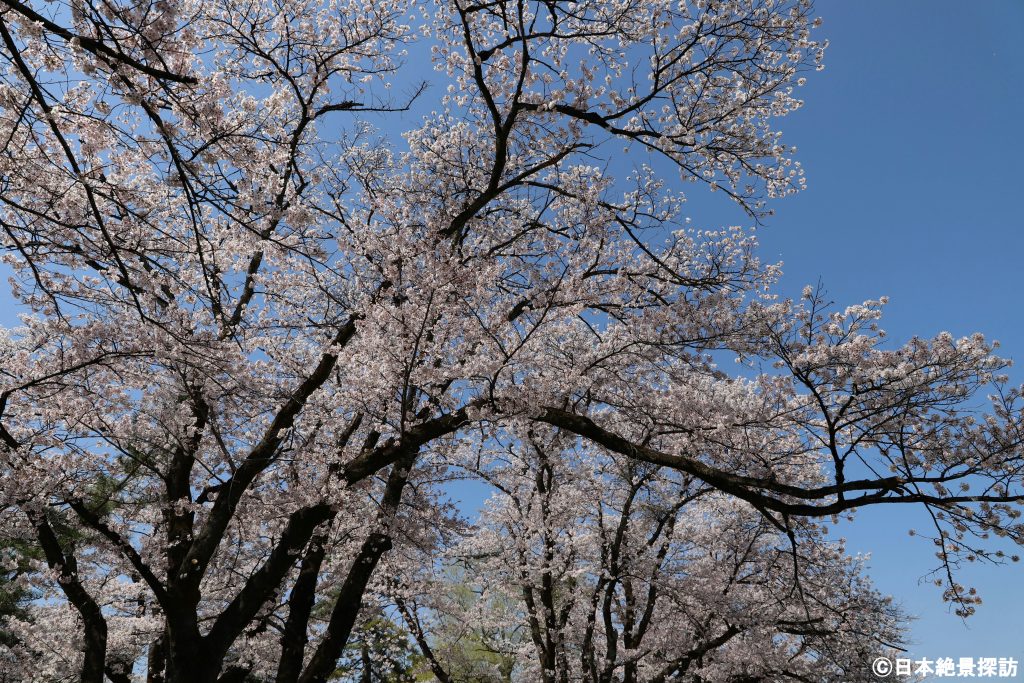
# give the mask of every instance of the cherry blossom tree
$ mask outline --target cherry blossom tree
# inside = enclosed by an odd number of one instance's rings
[[[979,598],[955,579],[957,562],[1004,559],[989,535],[1020,542],[1022,439],[1019,394],[998,377],[1004,364],[982,338],[918,340],[890,348],[875,325],[880,302],[832,311],[814,291],[799,303],[771,296],[778,268],[758,262],[752,235],[737,228],[689,231],[676,178],[723,193],[759,220],[768,200],[800,189],[802,173],[775,128],[775,120],[800,106],[794,90],[823,57],[807,0],[505,2],[146,0],[0,1],[0,229],[22,325],[0,332],[0,514],[5,546],[31,550],[4,560],[20,592],[34,597],[27,616],[5,619],[6,657],[22,681],[325,681],[333,674],[366,601],[386,591],[388,569],[446,546],[463,531],[439,487],[454,471],[488,473],[472,459],[501,441],[524,442],[532,429],[656,475],[684,491],[705,491],[720,525],[757,518],[764,545],[792,540],[795,569],[767,563],[762,584],[772,590],[840,563],[811,531],[816,521],[870,505],[917,504],[932,513],[947,597],[968,613]],[[432,99],[419,123],[399,135],[400,111]],[[415,63],[429,50],[436,68],[427,88]],[[640,474],[631,474],[606,502],[614,507]],[[735,375],[718,366],[724,358],[742,363]],[[691,635],[663,651],[677,658]],[[694,529],[685,511],[675,534]]]
[[[489,501],[478,530],[451,549],[451,558],[465,566],[480,594],[478,609],[463,609],[463,620],[475,624],[478,632],[504,635],[489,647],[514,656],[520,680],[652,683],[674,680],[795,680],[834,681],[872,680],[871,660],[901,644],[901,614],[870,587],[855,560],[845,556],[840,544],[824,542],[822,525],[806,520],[785,534],[749,506],[689,476],[617,456],[595,456],[593,449],[579,450],[561,433],[535,430],[492,454],[486,475],[499,493]],[[438,588],[418,583],[402,586],[394,598],[414,633],[428,632],[445,605],[415,598],[419,595],[444,596]],[[422,651],[444,673],[446,660],[427,644]],[[442,674],[440,680],[462,680]]]

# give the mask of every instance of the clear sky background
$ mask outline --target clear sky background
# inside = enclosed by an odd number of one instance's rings
[[[782,294],[798,296],[802,285],[822,280],[832,298],[841,306],[884,295],[891,297],[883,323],[894,341],[947,330],[957,336],[979,331],[1002,342],[1002,354],[1020,361],[1010,376],[1024,383],[1024,266],[1024,137],[1024,0],[955,1],[951,0],[818,0],[817,13],[825,22],[817,35],[830,39],[825,72],[813,74],[800,93],[807,106],[779,123],[807,171],[808,190],[774,204],[776,212],[759,232],[763,260],[785,262]],[[871,553],[871,573],[879,589],[894,596],[917,619],[912,628],[912,657],[1016,657],[1023,663],[1017,680],[1024,680],[1024,563],[999,567],[967,567],[960,582],[978,587],[985,601],[971,619],[961,621],[941,600],[941,590],[920,580],[936,563],[930,543],[907,536],[909,527],[926,528],[919,514],[890,507],[862,512],[854,523],[837,527],[853,552]],[[720,200],[695,194],[690,207],[694,225],[702,227],[750,223],[744,216]],[[471,485],[461,492],[467,510],[479,505],[483,491]],[[0,295],[0,324],[14,323],[6,292]]]
[[[775,204],[776,213],[759,233],[763,260],[784,260],[783,294],[797,296],[802,286],[821,278],[833,300],[843,305],[883,295],[891,297],[882,322],[894,342],[947,330],[957,336],[979,331],[1002,343],[1001,354],[1018,360],[1010,375],[1016,384],[1024,381],[1024,93],[1024,0],[951,1],[821,0],[816,8],[824,23],[818,34],[830,40],[823,73],[813,74],[800,93],[806,107],[781,122],[785,140],[796,145],[807,174],[808,190]],[[871,573],[879,589],[895,596],[917,620],[912,628],[913,657],[1007,656],[1022,660],[1018,680],[1024,680],[1024,563],[995,568],[967,567],[960,582],[978,587],[985,602],[971,618],[961,621],[941,600],[940,590],[918,580],[936,564],[930,542],[908,537],[909,527],[926,528],[919,514],[887,508],[861,513],[853,524],[840,525],[835,531],[848,539],[850,551],[871,552]],[[704,217],[694,214],[694,224],[704,224]]]

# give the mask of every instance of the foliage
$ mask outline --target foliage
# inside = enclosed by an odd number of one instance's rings
[[[365,683],[413,683],[419,679],[417,673],[420,657],[407,632],[383,613],[365,619],[354,629],[344,650],[337,669],[332,680]]]
[[[981,599],[955,576],[959,562],[1015,559],[1024,468],[1020,390],[1007,386],[994,346],[978,336],[889,343],[877,323],[884,300],[837,308],[818,290],[788,302],[771,294],[780,269],[758,260],[751,230],[689,228],[674,176],[737,202],[757,221],[769,213],[767,201],[802,188],[802,173],[775,125],[800,105],[796,90],[824,56],[808,0],[359,1],[351,0],[0,0],[0,234],[23,324],[0,332],[0,521],[3,539],[35,558],[16,581],[32,598],[24,613],[5,616],[11,675],[26,681],[128,682],[137,671],[153,681],[323,683],[335,673],[356,628],[391,599],[436,679],[453,680],[443,657],[452,616],[446,564],[473,572],[463,582],[480,595],[466,626],[498,659],[470,656],[506,678],[635,682],[675,679],[862,677],[863,653],[899,637],[899,616],[824,533],[822,522],[869,505],[918,505],[931,515],[944,596],[967,616]],[[445,483],[459,476],[485,481],[498,493],[479,525],[467,525],[445,500]]]
[[[517,668],[516,650],[523,640],[522,627],[511,604],[504,596],[489,594],[478,586],[466,582],[480,577],[475,571],[442,571],[430,585],[421,583],[411,586],[406,582],[392,582],[389,594],[410,631],[417,636],[418,644],[435,679],[476,683],[510,683]]]

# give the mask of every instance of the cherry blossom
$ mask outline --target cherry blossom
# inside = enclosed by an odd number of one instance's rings
[[[373,613],[404,620],[419,648],[436,644],[434,574],[468,548],[490,549],[467,583],[500,587],[475,610],[497,644],[514,622],[530,629],[513,654],[524,679],[639,680],[740,675],[742,657],[762,674],[824,677],[859,671],[866,649],[894,644],[899,618],[819,525],[867,505],[914,504],[931,513],[944,595],[967,615],[980,598],[956,580],[958,562],[1011,560],[1021,539],[1021,395],[999,375],[1007,364],[981,336],[890,343],[876,325],[882,301],[835,309],[815,290],[794,303],[772,294],[780,269],[757,256],[755,230],[772,199],[801,189],[803,172],[779,133],[778,120],[801,105],[795,93],[825,50],[807,0],[506,2],[147,0],[0,0],[0,235],[21,325],[0,331],[0,521],[9,579],[29,598],[25,614],[4,619],[3,665],[21,680],[318,683],[330,679],[350,637]],[[756,228],[689,225],[681,190],[717,189],[746,210]],[[486,482],[498,495],[476,526],[461,519],[445,494],[455,477]],[[712,621],[704,631],[666,618],[640,632],[628,623],[642,603]],[[566,616],[540,611],[548,576],[576,592],[554,596]],[[637,590],[664,592],[665,603],[630,601],[623,572],[635,570]],[[600,551],[617,518],[625,527],[615,562]],[[727,573],[754,570],[749,587]]]

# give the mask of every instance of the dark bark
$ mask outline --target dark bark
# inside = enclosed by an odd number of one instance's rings
[[[360,683],[372,683],[373,679],[372,661],[369,648],[365,643],[360,646],[361,662],[362,667],[360,677]]]
[[[341,479],[349,484],[361,481],[390,465],[418,451],[420,447],[435,439],[454,432],[468,422],[466,407],[410,427],[398,442],[389,441],[379,447],[366,449],[343,467]]]
[[[166,636],[162,634],[150,644],[147,660],[147,683],[162,683],[165,679],[166,657]]]
[[[113,683],[131,683],[132,681],[130,674],[130,664],[115,663],[105,667],[105,676]]]
[[[131,563],[154,591],[164,615],[166,630],[149,648],[147,683],[212,683],[229,674],[223,661],[231,646],[272,594],[280,590],[283,579],[294,565],[294,552],[306,547],[317,527],[333,515],[325,503],[296,510],[268,558],[203,636],[198,620],[199,586],[209,554],[217,550],[243,491],[276,458],[281,434],[291,425],[306,400],[326,379],[337,358],[327,354],[279,411],[268,430],[231,479],[221,485],[212,512],[193,542],[188,541],[193,529],[193,513],[180,514],[168,507],[164,519],[169,550],[165,581],[158,577],[129,543],[80,500],[73,503],[80,522],[101,534]],[[322,681],[329,675],[352,630],[366,586],[383,553],[392,546],[387,527],[396,511],[411,466],[421,445],[457,430],[467,421],[465,408],[410,427],[401,438],[379,445],[370,441],[358,456],[334,473],[349,486],[392,465],[383,500],[380,527],[367,537],[344,583],[332,616],[330,633],[317,650],[306,672],[298,674],[305,651],[305,638],[319,566],[314,552],[294,588],[294,619],[282,641],[282,680],[288,683]],[[81,681],[85,683],[102,683],[104,673],[111,670],[106,659],[106,623],[98,606],[78,580],[74,556],[66,557],[42,516],[30,514],[51,567],[60,567],[69,580],[61,584],[66,596],[82,616],[87,653]],[[169,468],[162,475],[169,500],[192,500],[190,481],[196,444],[188,443],[174,453]],[[197,433],[202,431],[208,421],[205,405],[196,410]],[[345,343],[355,331],[353,322],[338,333],[338,342]],[[11,449],[19,446],[5,429],[0,437]],[[52,538],[44,538],[46,529]]]
[[[414,610],[410,609],[401,597],[394,597],[394,601],[408,628],[412,634],[422,654],[426,659],[433,674],[439,683],[452,683],[448,673],[441,664],[429,643]]]
[[[241,498],[258,475],[274,461],[284,432],[289,429],[311,395],[328,381],[339,357],[335,351],[323,354],[315,368],[300,384],[279,409],[259,442],[249,453],[218,495],[205,525],[196,537],[182,562],[182,569],[186,576],[180,580],[189,586],[198,586],[204,574],[210,559],[219,545]],[[354,337],[356,329],[355,320],[351,320],[339,329],[332,341],[335,348],[342,348]]]
[[[381,557],[392,545],[390,537],[375,531],[365,540],[350,569],[340,591],[325,634],[305,670],[298,679],[298,683],[325,683],[333,672],[347,642],[362,605],[361,601],[367,585]]]
[[[236,665],[230,665],[217,680],[217,683],[244,683],[252,670],[248,667]]]
[[[223,658],[232,644],[280,585],[285,576],[294,564],[294,556],[307,544],[317,527],[334,515],[328,505],[322,504],[301,509],[292,514],[286,527],[266,562],[248,579],[241,590],[215,621],[204,641],[206,656],[218,659]]]
[[[409,475],[409,471],[418,451],[418,447],[395,462],[391,469],[382,499],[378,528],[369,534],[351,566],[340,591],[331,615],[325,635],[312,656],[308,665],[298,679],[298,683],[325,683],[333,672],[347,642],[359,613],[365,589],[380,559],[393,546],[389,528],[395,517]]]
[[[221,662],[209,659],[202,647],[202,639],[195,614],[195,605],[181,609],[167,615],[167,656],[166,679],[167,683],[214,683],[221,669]]]
[[[122,51],[119,46],[112,47],[106,43],[89,36],[76,34],[64,27],[59,25],[36,12],[26,5],[15,0],[0,0],[5,5],[19,14],[29,21],[40,24],[44,30],[58,36],[67,42],[77,40],[82,49],[93,54],[111,66],[121,65],[162,81],[194,84],[198,82],[194,77],[173,73],[165,69],[141,62]]]
[[[301,672],[308,637],[307,633],[308,623],[315,600],[317,582],[321,566],[326,553],[326,534],[317,534],[311,541],[302,561],[298,576],[289,596],[289,611],[281,641],[282,650],[276,676],[276,683],[296,683]]]
[[[704,641],[679,658],[669,664],[651,679],[651,683],[666,683],[671,680],[678,680],[689,669],[690,665],[701,660],[703,656],[721,647],[734,637],[742,632],[742,629],[732,625],[728,625],[724,632],[717,636]]]
[[[81,683],[102,683],[106,666],[107,624],[99,606],[79,581],[77,560],[72,552],[63,549],[57,536],[43,512],[29,511],[27,515],[35,528],[37,537],[49,567],[58,572],[58,582],[64,594],[77,611],[83,622],[84,650],[84,658],[80,678]]]
[[[629,458],[671,468],[691,475],[726,493],[748,502],[757,509],[797,516],[820,517],[874,504],[897,503],[929,503],[942,506],[960,502],[997,502],[998,496],[931,496],[914,492],[908,486],[916,480],[891,477],[850,481],[812,488],[791,485],[768,479],[738,475],[714,467],[691,457],[663,452],[631,441],[601,427],[588,417],[550,406],[538,417],[539,421],[564,429]],[[788,502],[787,497],[811,502]],[[862,494],[851,498],[844,497],[849,493]],[[838,498],[832,502],[821,502],[834,496]],[[920,483],[927,483],[927,478],[922,478]]]

